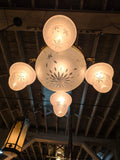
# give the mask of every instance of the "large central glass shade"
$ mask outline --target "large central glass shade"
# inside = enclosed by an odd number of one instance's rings
[[[42,85],[49,89],[53,91],[70,91],[74,89],[80,85],[84,79],[84,77],[86,69],[86,63],[83,55],[80,50],[75,47],[72,47],[65,51],[57,53],[52,50],[48,47],[45,47],[41,52],[38,57],[36,61],[35,68],[37,75],[38,78]]]

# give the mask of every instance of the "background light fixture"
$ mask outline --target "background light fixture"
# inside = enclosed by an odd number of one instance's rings
[[[49,89],[53,91],[70,91],[74,89],[80,85],[84,79],[86,68],[86,63],[83,55],[81,51],[75,47],[70,47],[68,50],[61,52],[58,54],[52,50],[48,47],[45,47],[41,52],[38,57],[36,61],[35,68],[38,80],[42,83],[42,85]]]
[[[13,90],[18,91],[23,89],[28,85],[32,84],[35,80],[36,78],[36,74],[33,68],[29,65],[25,63],[21,62],[16,62],[18,63],[14,63],[10,68],[9,73],[10,75],[8,83],[10,88]]]
[[[53,50],[57,52],[63,51],[71,47],[75,41],[77,34],[76,26],[75,25],[71,19],[66,16],[62,15],[57,15],[55,16],[54,16],[48,19],[43,28],[43,37],[47,45]]]
[[[53,93],[50,98],[50,101],[53,106],[54,113],[57,115],[55,116],[62,117],[65,115],[66,115],[66,114],[68,110],[69,105],[72,103],[72,99],[70,95],[68,93],[62,92],[55,92],[57,93]]]
[[[27,132],[29,126],[29,122],[28,119],[25,119],[25,121],[18,121],[15,123],[14,124],[11,129],[5,142],[3,146],[2,150],[5,155],[11,156],[11,153],[18,154],[21,152],[22,148]]]
[[[88,68],[86,72],[85,77],[86,81],[90,84],[99,92],[104,93],[109,92],[112,87],[113,81],[112,83],[112,79],[114,72],[112,66],[106,63],[97,63],[93,65]]]

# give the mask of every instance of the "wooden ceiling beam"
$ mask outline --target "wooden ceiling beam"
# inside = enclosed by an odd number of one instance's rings
[[[96,107],[99,101],[101,96],[98,94],[97,98],[95,102],[95,106],[94,104],[93,108],[90,118],[88,122],[88,124],[85,131],[85,136],[87,136],[92,123],[96,110],[97,107]],[[93,46],[92,51],[91,57],[95,57],[96,54],[99,41],[100,35],[96,35]]]
[[[4,98],[7,105],[10,113],[13,121],[15,120],[14,114],[13,113],[11,109],[11,107],[9,103],[7,97],[6,99],[6,95],[1,85],[0,84],[0,89]]]
[[[113,62],[117,51],[120,43],[120,35],[118,35],[117,34],[116,39],[114,42],[112,50],[109,58],[108,63],[112,65]]]
[[[55,0],[55,9],[58,9],[58,6],[59,2],[58,4],[59,0]]]
[[[103,10],[106,10],[108,2],[108,0],[104,0],[103,5]]]
[[[38,55],[40,52],[40,42],[39,37],[40,39],[39,34],[39,32],[37,30],[35,33],[36,46]]]
[[[15,31],[15,35],[18,48],[18,50],[20,58],[21,61],[25,62],[25,55],[24,50],[23,43],[21,35],[21,33],[17,31]],[[31,86],[28,86],[27,89],[29,96],[31,109],[33,110],[33,114],[35,122],[35,125],[38,130],[38,126],[36,118],[34,104],[32,92]]]
[[[106,138],[109,136],[112,130],[119,119],[120,117],[120,108],[116,114],[115,118],[110,125],[110,126],[107,131],[105,135]]]
[[[35,32],[35,36],[36,44],[37,51],[39,54],[41,47],[40,46],[39,33],[40,32]],[[43,108],[43,110],[44,114],[43,112],[44,116],[44,119],[45,129],[46,134],[48,129],[47,122],[47,109],[44,105]]]
[[[12,0],[8,0],[9,7],[13,6],[12,5]]]
[[[84,0],[80,0],[80,9],[83,10],[84,2]]]
[[[119,160],[120,158],[120,140],[118,140],[113,144],[114,158],[115,160]]]
[[[35,160],[37,160],[37,157],[34,149],[33,144],[31,146],[32,150]]]
[[[58,117],[56,115],[56,135],[58,132]]]
[[[31,4],[32,8],[35,8],[35,0],[31,0]]]
[[[82,146],[83,149],[95,160],[100,160],[100,159],[96,154],[87,144],[83,143]]]
[[[114,92],[112,97],[108,103],[108,107],[109,106],[104,113],[104,117],[103,118],[98,126],[97,130],[96,131],[95,136],[97,136],[99,134],[104,122],[108,115],[110,111],[110,109],[119,91],[120,87],[120,82],[119,84]],[[117,36],[116,39],[116,41],[114,42],[112,50],[110,55],[111,55],[109,59],[108,63],[112,64],[114,60],[117,50],[119,46],[120,40],[120,36]]]
[[[95,31],[94,34],[96,34],[96,32],[108,33],[115,34],[120,34],[120,30],[118,29],[120,26],[120,14],[109,13],[105,13],[97,12],[99,13],[93,12],[81,12],[75,11],[77,12],[67,11],[68,10],[64,11],[57,10],[53,11],[49,10],[45,11],[37,10],[14,10],[4,9],[0,9],[0,20],[1,18],[0,25],[0,29],[6,28],[8,25],[9,24],[13,24],[13,21],[14,17],[19,17],[22,19],[23,25],[19,27],[13,26],[8,29],[8,30],[15,31],[15,30],[22,31],[39,31],[43,28],[40,26],[44,24],[42,23],[48,20],[47,19],[54,15],[59,14],[65,15],[71,18],[74,22],[76,24],[77,30],[84,30],[91,31],[93,34],[93,31]]]
[[[29,136],[31,140],[29,141],[31,142],[29,142],[23,146],[23,150],[27,148],[30,145],[35,142],[41,142],[55,144],[68,144],[68,138],[67,136],[55,134],[37,133],[28,132],[27,134],[29,139]],[[109,144],[113,143],[114,141],[114,139],[97,138],[91,137],[75,136],[73,136],[73,137],[73,145],[76,146],[81,146],[81,144],[85,142],[86,143],[97,143],[101,145],[104,144],[108,145]]]
[[[66,117],[67,118],[66,123],[65,131],[65,135],[67,135],[68,131],[69,118],[70,114],[70,107],[69,105],[68,111]]]
[[[81,103],[79,110],[78,118],[76,128],[75,135],[79,134],[78,133],[79,126],[81,119],[84,106],[83,103],[84,105],[87,93],[88,87],[88,83],[85,83],[82,96]],[[91,56],[91,57],[95,57],[97,48],[99,41],[99,39],[100,35],[96,35],[95,38],[92,51]],[[93,118],[92,116],[94,116],[96,106],[95,108],[94,106],[93,112],[91,116],[91,119],[88,124],[85,132],[85,134],[86,136],[88,132]]]
[[[10,63],[7,58],[8,56],[8,51],[6,46],[7,42],[7,40],[5,44],[5,39],[3,35],[4,34],[0,34],[0,45],[2,52],[2,53],[5,63],[7,69],[9,72]],[[16,100],[18,104],[20,111],[20,115],[23,115],[22,110],[22,108],[18,93],[16,92],[14,92],[16,97]],[[9,103],[7,99],[8,98],[5,98],[5,100],[7,104],[9,109],[11,110]],[[5,97],[6,97],[5,94],[3,89],[1,88],[3,87],[0,87],[4,96]],[[15,120],[13,113],[10,111],[10,112],[12,116],[13,120]]]
[[[87,155],[85,155],[83,160],[86,160],[88,156],[88,153],[85,154]]]
[[[8,51],[5,43],[5,39],[2,33],[0,35],[0,45],[3,57],[5,64],[6,67],[9,72],[10,63],[7,58],[8,56]]]
[[[96,99],[95,104],[94,104],[92,112],[87,125],[85,132],[85,136],[87,136],[92,123],[94,116],[96,112],[97,106],[100,100],[101,96],[101,94],[99,92],[98,95]]]
[[[38,144],[39,144],[39,148],[41,155],[42,160],[44,159],[43,154],[43,152],[40,141]]]
[[[24,151],[26,151],[28,159],[31,160],[32,160],[27,149]]]
[[[45,130],[46,134],[48,130],[47,121],[47,109],[44,105],[44,118]]]
[[[81,146],[80,149],[77,155],[77,156],[76,160],[79,160],[80,154],[81,156],[82,148]]]
[[[1,111],[0,113],[1,117],[5,124],[8,129],[9,129],[9,125],[2,113]]]
[[[82,96],[81,101],[80,105],[81,103],[79,110],[78,118],[76,126],[75,135],[77,135],[78,134],[79,126],[82,116],[82,114],[84,106],[83,104],[84,104],[86,98],[88,86],[89,85],[85,82]]]
[[[110,100],[108,104],[109,107],[107,108],[104,114],[104,116],[99,125],[98,126],[97,130],[96,131],[95,136],[97,136],[99,134],[104,122],[106,119],[110,111],[110,109],[118,93],[120,89],[120,82],[119,85],[114,92],[113,96]]]

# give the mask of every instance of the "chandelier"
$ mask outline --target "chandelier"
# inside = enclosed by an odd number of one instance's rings
[[[72,102],[72,98],[67,92],[72,90],[78,87],[82,83],[85,77],[87,82],[95,88],[98,92],[105,93],[110,91],[112,87],[112,79],[114,72],[112,66],[106,63],[97,63],[92,65],[86,70],[86,63],[83,55],[81,51],[73,45],[76,39],[77,35],[77,30],[75,25],[73,21],[69,17],[62,15],[56,15],[48,19],[43,28],[43,36],[44,40],[47,45],[40,53],[36,61],[35,66],[35,70],[29,65],[25,63],[21,62],[16,63],[11,66],[9,72],[10,76],[8,82],[9,86],[12,90],[17,91],[24,89],[28,85],[32,84],[36,80],[36,75],[41,84],[48,89],[55,92],[50,96],[50,101],[53,106],[54,113],[59,117],[63,116],[67,113],[68,107]]]

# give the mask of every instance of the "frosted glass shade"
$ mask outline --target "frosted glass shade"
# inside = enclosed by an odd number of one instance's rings
[[[28,85],[32,84],[35,80],[36,78],[36,74],[33,68],[29,65],[25,63],[21,62],[16,62],[18,63],[14,63],[10,68],[9,72],[10,76],[8,81],[9,87],[13,90],[18,91],[23,89]]]
[[[44,86],[50,90],[55,91],[70,91],[74,89],[80,85],[84,79],[84,77],[86,69],[86,63],[84,59],[84,57],[80,50],[79,51],[76,47],[72,47],[65,51],[61,52],[58,54],[52,50],[48,47],[47,47],[43,49],[39,55],[36,61],[35,68],[37,76],[39,80],[42,84]]]
[[[66,16],[62,15],[57,15],[55,16],[54,16],[48,19],[43,28],[43,37],[47,45],[53,50],[57,52],[63,51],[71,47],[75,41],[76,40],[77,32],[76,27],[72,20]]]
[[[72,103],[72,99],[70,95],[64,92],[57,92],[53,94],[52,94],[50,98],[50,101],[53,106],[54,113],[57,115],[55,116],[62,117],[65,115],[66,115],[66,114],[68,110],[69,105]]]
[[[92,85],[93,85],[93,86],[98,92],[105,93],[110,91],[112,87],[113,81],[112,83],[112,79],[114,72],[112,66],[106,63],[97,63],[89,67],[87,71],[86,72],[85,78],[88,83]]]

